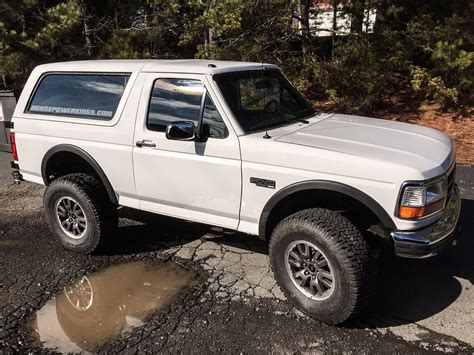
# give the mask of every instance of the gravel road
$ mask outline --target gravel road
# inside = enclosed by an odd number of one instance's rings
[[[97,314],[115,314],[114,324],[121,323],[121,329],[111,328],[104,341],[98,341],[92,351],[158,352],[224,352],[228,353],[255,352],[418,352],[432,351],[474,353],[474,168],[466,166],[458,167],[457,179],[463,195],[463,235],[455,252],[425,260],[409,260],[387,257],[381,262],[376,295],[366,316],[351,324],[339,327],[326,326],[295,311],[286,301],[276,285],[269,267],[267,244],[254,237],[226,232],[207,226],[125,209],[120,210],[120,227],[114,240],[99,255],[81,256],[63,250],[50,235],[42,209],[42,195],[44,187],[27,183],[13,185],[10,176],[10,154],[0,153],[0,352],[47,352],[62,351],[66,340],[82,351],[91,350],[78,340],[88,314],[93,314],[92,321],[100,334],[108,320]],[[59,302],[78,294],[77,282],[94,290],[88,310],[66,320]],[[162,303],[153,303],[145,286],[169,290],[167,280],[183,278]],[[153,270],[163,273],[170,265],[179,264],[171,268],[173,277],[160,277],[164,285],[153,285],[147,281]],[[114,289],[128,287],[127,299],[119,304],[120,292]],[[184,278],[183,270],[198,277],[191,279]],[[137,279],[140,287],[131,285]]]

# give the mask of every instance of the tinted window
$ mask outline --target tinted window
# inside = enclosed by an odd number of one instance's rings
[[[204,127],[208,132],[209,136],[213,138],[222,138],[227,136],[228,132],[226,127],[211,98],[207,94],[206,97],[204,110],[203,117],[203,123]]]
[[[198,127],[200,117],[202,96],[204,92],[205,88],[201,81],[193,79],[159,79],[155,81],[151,97],[147,121],[147,126],[149,130],[164,132],[169,123],[175,121],[192,121]],[[206,94],[203,119],[204,128],[210,137],[217,138],[225,137],[227,133],[226,127],[223,121],[210,97]]]
[[[129,75],[122,74],[118,75],[106,74],[88,75],[90,74],[50,74],[42,78],[31,101],[27,111],[34,113],[97,119],[102,120],[109,120],[113,118],[128,81]]]

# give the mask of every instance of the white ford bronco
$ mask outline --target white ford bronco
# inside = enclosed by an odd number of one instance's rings
[[[92,253],[107,236],[112,237],[118,223],[117,208],[123,206],[208,224],[256,236],[269,241],[271,266],[277,281],[287,298],[306,314],[329,324],[341,323],[357,315],[366,303],[372,286],[375,251],[384,246],[400,257],[421,258],[435,255],[455,237],[460,216],[460,195],[454,181],[455,157],[450,139],[439,131],[414,125],[356,116],[316,112],[276,66],[270,64],[195,60],[112,60],[57,63],[38,66],[30,75],[16,107],[12,125],[13,177],[18,182],[25,180],[45,185],[44,206],[51,231],[67,249],[83,253]]]

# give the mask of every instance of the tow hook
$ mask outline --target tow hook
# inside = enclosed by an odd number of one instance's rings
[[[20,184],[23,179],[22,175],[18,170],[15,170],[12,172],[12,176],[14,180],[15,184]]]

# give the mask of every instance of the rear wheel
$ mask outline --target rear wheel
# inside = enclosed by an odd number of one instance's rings
[[[103,187],[95,177],[84,174],[70,174],[55,180],[47,187],[44,197],[44,206],[50,229],[65,248],[77,252],[88,254],[94,252],[106,236],[112,234],[118,223],[117,210],[115,206],[109,202]]]
[[[290,302],[303,312],[312,317],[328,324],[338,324],[355,317],[366,305],[369,294],[370,282],[373,278],[374,266],[370,260],[368,246],[361,234],[351,222],[336,212],[324,209],[308,209],[294,214],[283,220],[273,231],[270,243],[270,254],[272,270],[280,287]]]

